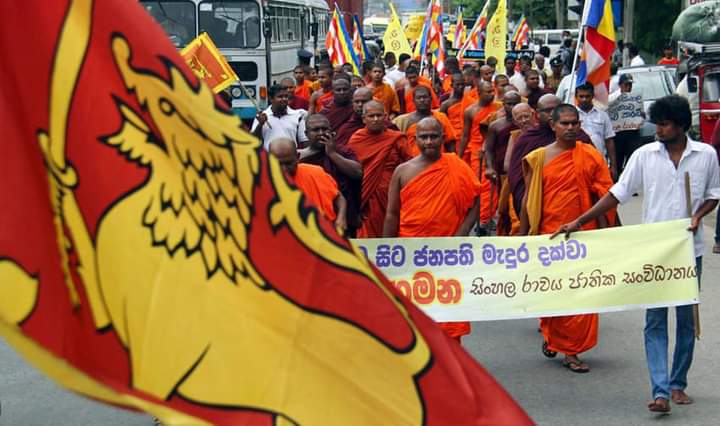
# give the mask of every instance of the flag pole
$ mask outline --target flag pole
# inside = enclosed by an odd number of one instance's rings
[[[570,88],[567,92],[564,101],[566,103],[570,103],[570,101],[574,95],[575,91],[577,59],[578,55],[578,49],[581,49],[585,41],[585,32],[587,16],[589,11],[591,1],[586,1],[584,5],[583,12],[580,20],[579,27],[578,40],[575,51],[573,53],[573,60],[570,78]]]

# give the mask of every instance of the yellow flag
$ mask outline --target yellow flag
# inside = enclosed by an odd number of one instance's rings
[[[383,37],[383,41],[385,48],[385,52],[394,52],[397,58],[400,54],[405,53],[412,56],[412,51],[409,44],[394,8],[392,4],[390,4],[392,15],[391,21]]]
[[[489,22],[487,29],[487,36],[485,46],[485,57],[494,56],[497,60],[497,64],[496,69],[497,73],[505,73],[504,60],[506,55],[507,37],[507,19],[506,0],[499,0],[497,7],[492,17]]]
[[[423,28],[425,18],[425,14],[418,14],[410,17],[405,27],[405,34],[408,40],[414,41],[419,38]]]

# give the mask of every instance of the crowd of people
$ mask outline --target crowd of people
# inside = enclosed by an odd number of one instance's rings
[[[607,114],[593,105],[594,87],[588,84],[576,88],[572,105],[554,94],[568,71],[560,56],[547,62],[542,54],[504,59],[505,73],[499,73],[494,58],[462,65],[453,57],[446,61],[447,78],[435,82],[419,68],[421,64],[406,55],[385,54],[383,61],[363,63],[361,75],[353,75],[352,65],[333,66],[322,62],[317,69],[298,65],[292,78],[287,78],[269,88],[270,107],[257,115],[251,131],[264,142],[309,200],[349,238],[396,237],[433,237],[495,234],[501,236],[555,234],[620,225],[615,207],[638,193],[644,193],[644,223],[692,217],[698,273],[701,268],[702,243],[700,219],[715,207],[720,196],[720,168],[713,148],[690,140],[685,134],[691,123],[688,102],[675,95],[657,100],[650,111],[650,118],[657,126],[657,141],[618,156],[614,133]],[[678,307],[678,336],[671,373],[667,368],[667,308],[649,309],[644,334],[653,395],[649,410],[659,412],[670,411],[669,400],[682,405],[693,401],[684,393],[694,345],[691,306]],[[597,313],[540,319],[544,356],[565,355],[562,362],[571,372],[586,373],[591,368],[577,356],[597,345],[599,319]],[[471,331],[469,322],[440,323],[449,336],[458,340]],[[681,176],[687,171],[692,179],[692,215],[685,208],[685,194]],[[632,80],[624,79],[619,84],[632,85]]]

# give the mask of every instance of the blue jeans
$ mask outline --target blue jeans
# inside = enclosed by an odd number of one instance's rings
[[[714,241],[715,239],[715,244],[720,244],[720,207],[718,207],[718,209],[716,213],[716,221],[715,234]]]
[[[660,398],[670,399],[671,390],[684,390],[687,386],[687,374],[692,362],[695,339],[694,332],[693,305],[676,306],[676,338],[672,369],[668,377],[668,352],[667,307],[650,309],[646,310],[646,324],[644,330],[645,349],[652,388],[653,399]],[[702,268],[702,256],[696,258],[697,275],[699,286]]]

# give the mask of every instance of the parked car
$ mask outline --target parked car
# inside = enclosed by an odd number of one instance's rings
[[[703,44],[680,41],[678,45],[682,52],[681,57],[682,61],[678,68],[678,73],[683,74],[683,79],[678,86],[678,93],[688,98],[693,116],[693,126],[690,132],[702,141],[710,142],[714,128],[720,116],[720,43],[709,43]]]
[[[610,93],[619,90],[618,81],[620,75],[629,74],[633,76],[633,83],[632,94],[641,94],[643,101],[643,105],[646,116],[646,119],[643,126],[640,130],[640,142],[644,144],[655,141],[655,125],[649,121],[649,109],[653,102],[660,98],[674,93],[676,85],[676,67],[668,65],[642,65],[644,66],[624,67],[619,69],[616,75],[612,76],[610,83]]]

